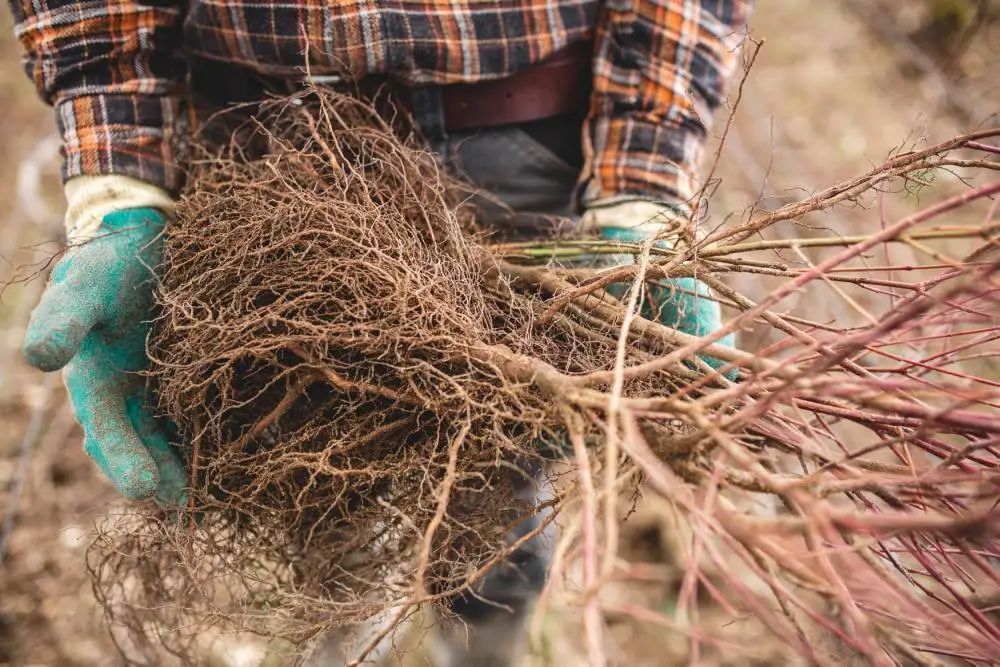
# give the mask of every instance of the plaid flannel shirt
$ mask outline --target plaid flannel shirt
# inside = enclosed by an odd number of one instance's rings
[[[255,0],[10,0],[16,21],[16,33],[25,48],[25,67],[43,98],[54,106],[64,142],[64,176],[122,173],[176,192],[183,172],[175,151],[189,55],[228,62],[274,76],[300,77],[307,64],[313,75],[386,75],[412,87],[502,78],[576,41],[594,39],[593,95],[584,135],[586,163],[581,179],[583,202],[612,197],[633,197],[673,201],[687,199],[696,191],[696,165],[712,111],[719,106],[753,0],[303,0],[282,2]]]

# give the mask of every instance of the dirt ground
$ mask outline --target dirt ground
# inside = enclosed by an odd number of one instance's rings
[[[1000,95],[1000,2],[963,0],[874,1],[760,0],[753,25],[754,39],[766,41],[749,79],[717,172],[723,181],[711,206],[713,225],[755,203],[771,208],[864,170],[895,149],[943,140],[959,132],[999,123]],[[81,434],[73,422],[59,380],[28,369],[19,358],[19,347],[28,313],[43,285],[36,280],[4,289],[0,303],[0,559],[0,666],[120,664],[92,598],[83,559],[95,522],[115,500],[114,492],[81,451]],[[61,234],[56,135],[51,112],[36,97],[18,65],[18,51],[8,11],[0,11],[0,221],[0,283],[17,275],[21,267],[42,261],[56,249]],[[626,548],[635,559],[658,564],[651,584],[623,586],[611,595],[669,611],[682,572],[674,563],[670,511],[649,501],[626,523]],[[667,665],[688,662],[688,642],[680,633],[608,616],[613,648],[621,665]],[[556,602],[541,623],[543,640],[525,665],[583,664],[577,612]],[[727,624],[726,638],[751,650],[751,657],[708,648],[697,664],[795,664],[750,618]],[[206,656],[206,664],[250,667],[267,662],[263,650],[227,645]],[[842,211],[808,223],[849,233],[873,222],[866,211]],[[748,295],[768,289],[763,285],[737,285]],[[820,318],[805,297],[799,307]],[[410,662],[426,665],[426,657],[417,652]],[[741,344],[754,345],[752,331]]]

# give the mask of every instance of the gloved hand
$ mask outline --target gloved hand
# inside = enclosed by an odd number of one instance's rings
[[[71,246],[55,267],[49,284],[31,315],[24,342],[24,355],[30,364],[46,372],[64,368],[64,378],[74,412],[85,433],[84,448],[123,496],[132,499],[155,497],[161,504],[175,506],[184,503],[187,473],[163,426],[148,409],[144,379],[139,373],[148,367],[145,344],[153,302],[154,270],[162,258],[161,233],[166,219],[160,209],[169,209],[171,201],[165,192],[128,178],[96,176],[73,179],[67,185],[68,210],[67,221]]]
[[[641,311],[642,316],[689,335],[701,337],[721,328],[721,309],[707,285],[691,276],[657,281],[649,287]],[[633,200],[604,200],[589,205],[583,220],[584,226],[596,229],[603,240],[631,243],[640,243],[670,228],[678,216],[677,210],[667,204]],[[624,254],[592,255],[583,261],[594,267],[615,266],[634,263],[634,256]],[[608,291],[618,298],[625,300],[631,285],[624,283],[609,285]],[[715,369],[721,368],[726,363],[707,355],[699,355],[700,359]],[[734,335],[728,334],[716,342],[731,347],[735,345]],[[673,247],[673,241],[668,238],[657,243],[664,247]],[[731,369],[726,375],[732,380],[736,380],[737,372]]]

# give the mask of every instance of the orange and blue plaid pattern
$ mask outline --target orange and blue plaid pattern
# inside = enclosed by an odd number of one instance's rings
[[[300,77],[306,68],[314,75],[385,75],[412,86],[472,82],[506,76],[576,41],[595,40],[593,96],[585,134],[587,165],[581,177],[583,201],[619,196],[673,200],[690,198],[696,183],[695,170],[711,112],[719,105],[753,0],[299,0],[295,2],[233,0],[9,0],[16,19],[16,33],[26,49],[25,66],[43,98],[54,105],[64,141],[64,179],[83,174],[123,174],[174,190],[180,185],[181,166],[176,161],[175,141],[189,55],[231,63],[272,76]]]

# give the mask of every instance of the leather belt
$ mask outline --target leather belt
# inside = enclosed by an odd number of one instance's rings
[[[590,90],[591,76],[592,46],[590,42],[578,42],[554,53],[539,63],[524,68],[507,77],[467,84],[453,84],[441,86],[445,130],[452,132],[539,120],[572,112],[585,112]]]
[[[523,68],[504,78],[476,82],[435,86],[440,90],[445,131],[459,131],[534,121],[572,113],[581,118],[586,114],[591,83],[592,44],[585,40],[563,48],[538,63]],[[294,79],[257,74],[231,64],[205,60],[194,60],[191,67],[191,85],[199,99],[217,107],[225,107],[235,104],[260,101],[269,93],[286,94],[297,90],[298,84]],[[354,90],[368,91],[389,90],[398,101],[408,107],[410,88],[373,75],[362,79]]]

